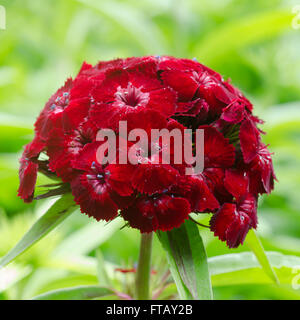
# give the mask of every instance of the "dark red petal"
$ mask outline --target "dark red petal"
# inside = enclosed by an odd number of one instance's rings
[[[188,71],[192,71],[196,70],[200,72],[202,71],[204,66],[199,63],[196,61],[188,59],[179,59],[172,57],[166,56],[164,56],[159,58],[159,69],[162,70],[167,70]]]
[[[158,64],[157,60],[153,57],[149,56],[150,57],[137,57],[129,58],[125,59],[124,64],[124,69],[131,75],[138,78],[142,77],[150,79],[156,79],[157,81],[157,70]],[[145,80],[144,82],[139,85],[141,85],[145,84]],[[158,81],[157,84],[159,83]]]
[[[92,65],[90,64],[85,61],[84,61],[82,65],[78,74],[79,76],[83,74],[84,72],[85,71],[90,69],[91,67],[92,69]]]
[[[250,192],[254,194],[261,194],[266,193],[266,191],[264,187],[262,182],[261,175],[260,171],[253,170],[250,170],[249,173],[249,192]]]
[[[231,203],[227,203],[223,204],[219,211],[213,215],[210,221],[211,232],[212,231],[213,231],[215,236],[218,236],[220,240],[225,241],[227,240],[226,237],[227,230],[229,225],[231,224],[234,219],[235,214],[236,210],[236,205]]]
[[[121,211],[121,209],[123,209],[127,208],[133,204],[136,198],[136,193],[133,193],[129,196],[122,196],[116,192],[112,190],[110,194],[111,198]]]
[[[234,197],[238,199],[242,196],[246,194],[248,192],[249,180],[245,172],[243,171],[239,171],[235,169],[227,169],[225,173],[225,177],[224,184],[226,188]]]
[[[198,84],[193,77],[193,73],[192,72],[188,72],[175,70],[169,70],[162,72],[161,77],[164,83],[165,84],[175,90],[178,94],[179,99],[182,101],[187,101],[191,100],[194,96],[197,90],[199,85]]]
[[[274,170],[271,155],[266,148],[264,150],[260,150],[259,153],[259,157],[261,158],[260,163],[260,165],[262,169],[262,181],[265,189],[268,194],[274,189],[274,180],[276,180],[276,176]]]
[[[121,213],[124,219],[128,221],[131,227],[139,229],[142,232],[150,232],[158,230],[166,231],[180,226],[188,216],[190,212],[190,207],[188,201],[183,198],[174,197],[167,195],[163,195],[152,199],[153,198],[143,197],[138,199],[134,205],[122,211]]]
[[[63,181],[68,182],[73,178],[76,173],[76,170],[73,170],[72,161],[76,161],[84,147],[96,138],[96,129],[88,122],[87,122],[77,127],[71,134],[66,135],[62,129],[53,129],[47,142],[47,153],[49,157],[49,168],[59,176]]]
[[[233,197],[227,190],[224,185],[225,175],[225,170],[220,168],[209,168],[204,170],[202,174],[208,186],[213,192],[215,196],[219,201],[221,203],[227,202],[231,202]]]
[[[41,141],[39,137],[40,136],[35,136],[33,140],[28,144],[25,147],[22,156],[23,160],[25,158],[30,159],[37,158],[41,152],[45,149],[46,145],[45,142]]]
[[[170,118],[167,124],[167,128],[170,132],[171,131],[174,129],[179,129],[182,133],[183,134],[184,134],[184,130],[187,129],[186,127],[181,124],[177,121],[171,118]]]
[[[122,68],[124,65],[124,59],[118,59],[120,58],[112,60],[106,61],[99,61],[97,65],[96,66],[98,70],[98,71],[102,73],[107,71],[110,70]]]
[[[205,100],[201,99],[197,99],[196,101],[195,99],[195,103],[188,113],[196,115],[198,122],[199,123],[200,123],[204,122],[207,118],[209,111],[209,106],[207,102]]]
[[[220,101],[226,104],[230,104],[232,101],[236,99],[236,95],[235,95],[228,90],[227,89],[223,84],[224,83],[220,83],[214,87],[213,91],[216,98]]]
[[[161,129],[166,128],[167,124],[167,119],[158,112],[157,111],[144,109],[145,110],[143,110],[128,114],[124,118],[127,122],[127,129],[128,133],[132,130],[133,130],[137,128],[145,130],[149,138],[150,136],[151,138],[151,129]]]
[[[97,103],[110,103],[114,101],[115,99],[115,92],[116,94],[118,88],[126,88],[128,84],[129,80],[129,77],[127,72],[121,69],[114,69],[107,71],[105,74],[105,80],[104,80],[92,90],[91,95]]]
[[[259,180],[260,180],[266,193],[270,193],[273,190],[274,186],[274,179],[276,179],[273,166],[271,155],[267,148],[264,144],[260,144],[260,146],[256,156],[250,164],[251,170],[253,174],[252,175],[252,180],[256,178],[257,180],[257,184],[259,184]],[[257,173],[256,175],[254,174]],[[254,182],[253,180],[252,183]]]
[[[158,222],[159,230],[166,231],[170,230],[174,228],[178,228],[188,217],[188,216],[191,211],[189,203],[186,199],[178,197],[174,197],[166,195],[164,195],[154,200],[156,211],[156,215]]]
[[[222,105],[218,103],[218,101],[224,104],[229,104],[238,97],[233,93],[229,90],[227,88],[219,74],[215,75],[210,72],[201,72],[203,73],[198,73],[196,78],[199,85],[199,95],[205,99],[213,106],[218,109]]]
[[[244,119],[245,113],[245,105],[243,104],[239,101],[234,101],[225,108],[224,107],[223,112],[220,118],[226,121],[231,123],[235,123],[235,124],[240,122]]]
[[[150,99],[147,105],[147,107],[157,111],[164,115],[168,117],[174,114],[175,110],[175,104],[177,99],[176,94],[174,91],[168,88],[164,88],[156,90],[150,92]]]
[[[91,121],[96,127],[100,129],[103,128],[110,128],[114,127],[115,123],[115,122],[112,121],[112,117],[120,113],[123,115],[122,111],[126,111],[119,108],[115,108],[112,104],[98,103],[90,107],[89,114],[89,121]]]
[[[31,202],[33,198],[34,192],[37,176],[38,168],[38,164],[26,159],[21,159],[20,163],[21,163],[19,171],[19,177],[20,183],[18,191],[18,196],[24,200],[24,202]]]
[[[88,98],[80,98],[82,99],[71,100],[70,104],[67,106],[63,113],[63,125],[64,129],[69,131],[72,129],[76,129],[80,123],[84,122],[84,121],[88,114],[90,106],[90,99]]]
[[[167,135],[162,134],[162,138],[159,139],[161,150],[162,159],[163,163],[170,163],[174,167],[181,167],[181,169],[185,169],[188,165],[190,167],[194,160],[193,154],[187,155],[186,156],[184,150],[192,150],[193,145],[192,138],[188,139],[185,139],[185,130],[188,129],[177,121],[171,118],[168,123],[166,128],[170,134],[170,143]],[[181,137],[179,135],[180,141],[172,137],[172,135],[180,131]],[[176,164],[174,163],[176,159]],[[170,160],[170,162],[166,162]]]
[[[250,228],[248,215],[240,214],[239,215],[229,227],[226,235],[227,239],[226,241],[229,248],[235,248],[237,247],[244,242],[246,236]]]
[[[241,199],[240,200],[238,204],[238,212],[241,213],[246,214],[249,216],[250,220],[250,224],[252,228],[256,228],[257,226],[257,197],[252,194],[248,193]]]
[[[189,118],[188,123],[195,123],[195,126],[204,123],[207,119],[209,111],[209,106],[207,102],[204,100],[199,98],[190,102],[182,103],[181,102],[177,104],[176,113],[176,117],[180,116],[183,117],[191,117],[196,119],[190,119]]]
[[[78,154],[78,155],[74,156],[71,162],[74,169],[89,171],[89,170],[94,162],[100,163],[99,162],[97,158],[97,151],[99,147],[104,143],[99,141],[94,141],[94,142],[86,144]]]
[[[247,119],[245,119],[242,123],[240,127],[240,131],[239,135],[240,139],[240,143],[243,156],[245,163],[248,163],[252,161],[257,154],[258,149],[260,140],[259,133],[258,129],[256,127],[251,120]]]
[[[56,163],[56,164],[55,168],[52,164],[51,167],[49,163],[49,166],[50,170],[56,173],[56,175],[62,179],[62,181],[66,182],[70,182],[78,173],[77,171],[72,168],[70,164],[71,160],[71,158],[69,157],[61,157]]]
[[[90,183],[87,174],[83,174],[74,179],[71,183],[71,187],[75,202],[79,205],[82,213],[86,213],[88,216],[93,217],[97,220],[104,220],[108,221],[113,219],[117,216],[118,212],[118,208],[116,204],[112,199],[110,195],[110,191],[107,184],[100,185],[96,187]]]
[[[158,78],[156,71],[156,65],[155,65],[152,60],[151,62],[142,64],[133,68],[127,68],[126,70],[128,73],[129,78],[128,81],[129,82],[137,88],[139,88],[144,92],[150,92],[163,88],[161,83]]]
[[[234,146],[230,144],[228,139],[223,136],[221,132],[217,131],[214,127],[208,126],[200,126],[199,129],[204,129],[204,150],[205,164],[205,168],[218,167],[224,168],[233,166],[235,159],[235,150]]]
[[[22,198],[26,202],[31,202],[33,198],[34,191],[36,182],[38,169],[38,165],[36,161],[41,153],[45,147],[45,143],[41,141],[39,137],[35,136],[34,140],[31,143],[27,144],[20,160],[19,177],[20,183],[18,191],[18,196]]]
[[[133,188],[130,181],[130,177],[133,175],[136,168],[133,165],[129,164],[109,164],[105,169],[106,174],[108,174],[108,182],[113,190],[122,196],[130,196],[133,192]]]
[[[176,113],[180,115],[185,115],[190,112],[189,111],[194,105],[195,104],[195,100],[191,101],[185,102],[178,102],[177,105],[176,109]],[[192,114],[195,116],[196,116],[196,114]]]
[[[249,100],[245,97],[244,96],[238,88],[236,88],[230,83],[230,79],[226,80],[228,81],[223,82],[223,85],[233,94],[239,98],[245,106],[246,106],[247,110],[251,112],[253,108],[253,106]]]
[[[65,139],[65,137],[62,129],[54,128],[51,133],[47,142],[47,154],[49,157],[49,162],[48,166],[51,171],[56,173],[57,176],[61,177],[64,182],[68,182],[74,177],[74,173],[71,165],[71,161],[73,157],[73,153],[68,151],[67,145],[70,139]]]
[[[155,231],[159,229],[158,223],[155,212],[153,201],[151,198],[146,198],[138,198],[135,203],[131,206],[121,211],[121,214],[124,220],[128,221],[129,225],[133,228],[139,229],[142,233]]]
[[[188,192],[187,197],[190,202],[191,207],[192,211],[197,212],[211,212],[220,207],[219,203],[213,194],[210,190],[205,182],[202,177],[192,176],[188,179],[187,184],[182,187],[188,188]]]
[[[54,94],[51,97],[46,104],[35,123],[35,130],[42,139],[46,140],[50,131],[51,131],[53,127],[61,127],[62,125],[61,118],[63,109],[60,107],[56,108],[56,104],[57,104],[56,100],[62,96],[66,92],[68,95],[73,85],[73,81],[70,77],[61,88]]]
[[[47,142],[47,154],[49,157],[50,164],[55,166],[54,164],[59,158],[64,156],[65,142],[65,138],[63,132],[64,131],[60,128],[55,128],[51,131],[51,135],[48,137]]]
[[[89,99],[93,90],[96,86],[97,85],[101,83],[101,80],[90,79],[87,77],[78,77],[74,80],[72,88],[70,91],[70,100],[82,99],[84,98]]]
[[[207,102],[211,107],[209,112],[211,117],[214,118],[222,113],[222,109],[232,101],[236,97],[226,89],[220,81],[213,76],[206,72],[202,72],[204,73],[198,74],[197,83],[199,84],[199,88],[197,94],[198,97],[202,98],[207,101]]]
[[[69,146],[70,141],[72,141],[71,136],[65,137],[62,129],[55,128],[51,132],[51,134],[47,142],[47,154],[49,157],[49,162],[48,166],[51,171],[56,173],[57,176],[61,178],[64,182],[70,182],[74,177],[76,173],[71,166],[71,162],[73,158],[77,153],[78,145],[71,148]]]
[[[250,226],[249,225],[250,219],[248,215],[242,212],[237,212],[236,205],[231,203],[225,203],[216,214],[215,213],[211,219],[210,224],[211,229],[214,233],[215,236],[218,236],[220,240],[225,241],[230,248],[234,248],[242,244],[245,238]]]
[[[167,189],[176,183],[179,174],[177,170],[166,164],[156,164],[147,163],[143,164],[139,164],[134,173],[132,177],[132,184],[135,189],[142,193],[150,194],[150,195],[158,192],[162,192],[163,190]]]

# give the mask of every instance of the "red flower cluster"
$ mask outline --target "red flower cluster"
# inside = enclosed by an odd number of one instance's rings
[[[25,149],[21,159],[19,196],[27,202],[32,201],[38,171],[61,178],[65,186],[69,186],[82,212],[97,219],[112,220],[120,213],[130,226],[145,232],[160,230],[166,231],[180,226],[191,212],[213,213],[210,226],[215,235],[232,247],[237,247],[244,239],[250,228],[256,228],[257,222],[256,212],[258,195],[272,192],[275,177],[271,156],[260,137],[262,132],[256,126],[263,122],[252,114],[252,104],[235,88],[214,71],[193,60],[151,56],[139,58],[118,59],[106,62],[100,62],[95,66],[84,63],[76,78],[67,80],[64,86],[57,91],[46,104],[35,124],[35,138]],[[204,129],[204,145],[205,165],[202,174],[185,175],[185,164],[154,164],[152,158],[145,157],[136,164],[109,164],[104,166],[97,162],[96,152],[100,144],[96,139],[98,129],[111,128],[117,133],[119,120],[126,120],[130,129],[141,128],[148,132],[152,129],[174,128],[195,130],[199,128]]]

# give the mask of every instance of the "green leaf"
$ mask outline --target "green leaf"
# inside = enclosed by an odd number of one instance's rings
[[[251,284],[272,284],[273,282],[270,278],[262,269],[254,254],[251,252],[243,252],[239,253],[233,253],[207,258],[213,286],[229,286]],[[275,269],[281,284],[286,284],[290,285],[295,277],[295,270],[298,270],[300,263],[300,257],[282,254],[278,252],[273,252],[271,251],[266,253],[269,260],[273,268]]]
[[[262,245],[259,239],[254,230],[250,230],[246,238],[245,242],[252,251],[256,257],[261,266],[265,272],[274,282],[274,283],[279,284],[279,281],[277,276],[270,263]]]
[[[181,299],[194,299],[199,300],[212,299],[212,291],[210,277],[205,249],[197,226],[192,222],[188,220],[179,227],[167,232],[157,232],[158,237],[163,247],[166,251],[168,260],[170,265],[170,269],[178,290]]]
[[[28,280],[25,285],[22,289],[22,294],[20,297],[21,300],[27,300],[31,299],[36,296],[46,293],[50,291],[73,287],[82,286],[98,286],[99,284],[96,276],[94,275],[81,274],[71,273],[66,270],[62,270],[54,268],[37,268]]]
[[[179,295],[182,300],[187,300],[192,299],[192,296],[188,289],[185,285],[180,275],[178,267],[174,258],[172,255],[172,253],[169,242],[168,236],[166,232],[157,232],[158,237],[162,245],[166,252],[167,258],[170,268],[171,273],[175,282]]]
[[[110,281],[106,268],[106,264],[104,258],[100,249],[98,248],[96,251],[97,269],[97,275],[99,283],[99,284],[107,286],[109,286],[111,285]]]
[[[100,222],[96,221],[90,222],[85,226],[74,232],[61,243],[58,247],[55,252],[57,255],[64,256],[68,255],[74,256],[83,255],[87,254],[98,247],[110,238],[115,232],[121,228],[124,223],[121,218],[117,218],[112,221],[108,223],[106,222]]]
[[[75,287],[69,288],[56,290],[45,293],[40,295],[33,298],[33,300],[89,300],[113,294],[114,292],[110,289],[102,287],[96,286],[77,286],[79,287]]]
[[[54,291],[62,289],[68,289],[72,287],[85,286],[98,286],[99,284],[97,280],[97,277],[92,275],[76,275],[72,274],[68,275],[66,272],[64,275],[60,274],[60,278],[54,279],[51,281],[43,283],[30,298],[39,295],[47,293],[50,291]],[[58,270],[54,270],[54,272],[58,273],[59,276],[59,274]],[[48,271],[47,269],[46,272]]]
[[[77,206],[73,200],[73,196],[69,193],[64,195],[54,203],[52,207],[41,217],[38,220],[17,244],[14,248],[9,251],[0,261],[0,268],[6,265],[22,253],[24,252],[34,244],[45,236],[63,221],[75,210]]]
[[[261,284],[272,284],[273,282],[270,278],[262,269],[254,254],[251,252],[238,253],[228,254],[207,258],[213,286],[230,286],[250,284],[254,285]],[[286,284],[291,286],[292,282],[295,277],[295,270],[298,270],[300,263],[300,257],[290,255],[286,255],[276,252],[266,252],[267,256],[273,268],[275,269],[281,284]]]

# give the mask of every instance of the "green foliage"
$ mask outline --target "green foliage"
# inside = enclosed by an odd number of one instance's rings
[[[178,289],[179,295],[181,299],[190,299],[203,300],[212,299],[212,292],[206,254],[202,240],[197,227],[195,223],[191,221],[187,221],[179,228],[174,228],[173,230],[166,232],[156,232],[163,246],[166,251],[171,273]]]
[[[41,239],[45,236],[57,226],[65,219],[76,209],[76,205],[71,194],[67,193],[60,198],[37,222],[35,222],[28,232],[23,236],[21,240],[17,243],[15,247],[8,252],[0,261],[0,269],[6,265],[21,254],[31,247],[35,243]]]
[[[228,285],[231,283],[236,285],[241,284],[271,284],[274,280],[270,278],[268,274],[261,269],[260,265],[254,255],[249,252],[243,252],[241,253],[228,254],[209,258],[209,266],[212,277],[213,286],[221,286]],[[268,258],[272,266],[276,271],[281,285],[285,284],[289,284],[293,276],[293,269],[299,266],[300,257],[284,255],[277,252],[266,252]]]
[[[114,293],[113,291],[109,289],[96,286],[81,286],[79,287],[75,287],[57,290],[46,293],[33,298],[33,300],[89,300],[94,299],[113,294]]]
[[[274,282],[274,283],[279,284],[279,281],[275,272],[274,272],[262,245],[254,230],[250,230],[246,238],[246,243],[249,247],[252,250],[261,266],[265,272]]]
[[[31,299],[35,297],[72,299],[85,298],[124,298],[132,293],[134,273],[122,274],[116,268],[134,268],[138,255],[139,232],[124,227],[120,219],[108,224],[95,222],[78,212],[73,214],[42,240],[36,242],[68,214],[46,222],[44,215],[52,204],[47,201],[25,205],[16,195],[18,184],[18,160],[23,145],[32,139],[34,120],[49,97],[68,77],[76,74],[83,60],[93,63],[110,58],[152,54],[159,55],[166,54],[197,59],[218,71],[246,93],[254,104],[256,114],[267,121],[261,128],[268,133],[263,139],[274,153],[274,163],[278,181],[272,194],[261,198],[259,204],[259,224],[257,232],[262,244],[250,235],[245,246],[230,250],[207,230],[200,228],[208,258],[208,265],[215,299],[300,299],[299,279],[300,253],[300,200],[299,196],[300,176],[300,111],[300,62],[299,58],[300,32],[290,27],[293,16],[291,1],[244,0],[202,0],[102,0],[50,0],[39,1],[2,0],[1,5],[5,6],[7,14],[7,30],[0,30],[0,253],[3,265],[18,255],[15,261],[0,270],[0,299]],[[160,241],[154,238],[153,269],[157,272],[151,276],[153,298],[178,298],[177,288],[167,271],[168,265]],[[126,295],[114,295],[102,288],[111,286]],[[206,224],[210,216],[201,215],[194,218]],[[34,226],[16,248],[10,251],[33,224]],[[49,181],[44,177],[39,177],[38,186]],[[178,283],[182,275],[173,272]],[[280,284],[274,284],[274,271]],[[23,255],[18,254],[34,243]],[[203,268],[206,264],[200,264],[193,269]],[[194,252],[188,256],[194,261]],[[42,221],[43,229],[37,228]],[[196,245],[201,246],[201,239]]]

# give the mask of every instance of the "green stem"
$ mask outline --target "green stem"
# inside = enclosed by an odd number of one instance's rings
[[[141,236],[140,249],[139,258],[136,277],[136,300],[149,300],[150,292],[149,287],[150,280],[151,262],[151,257],[152,245],[153,233],[142,233]]]

